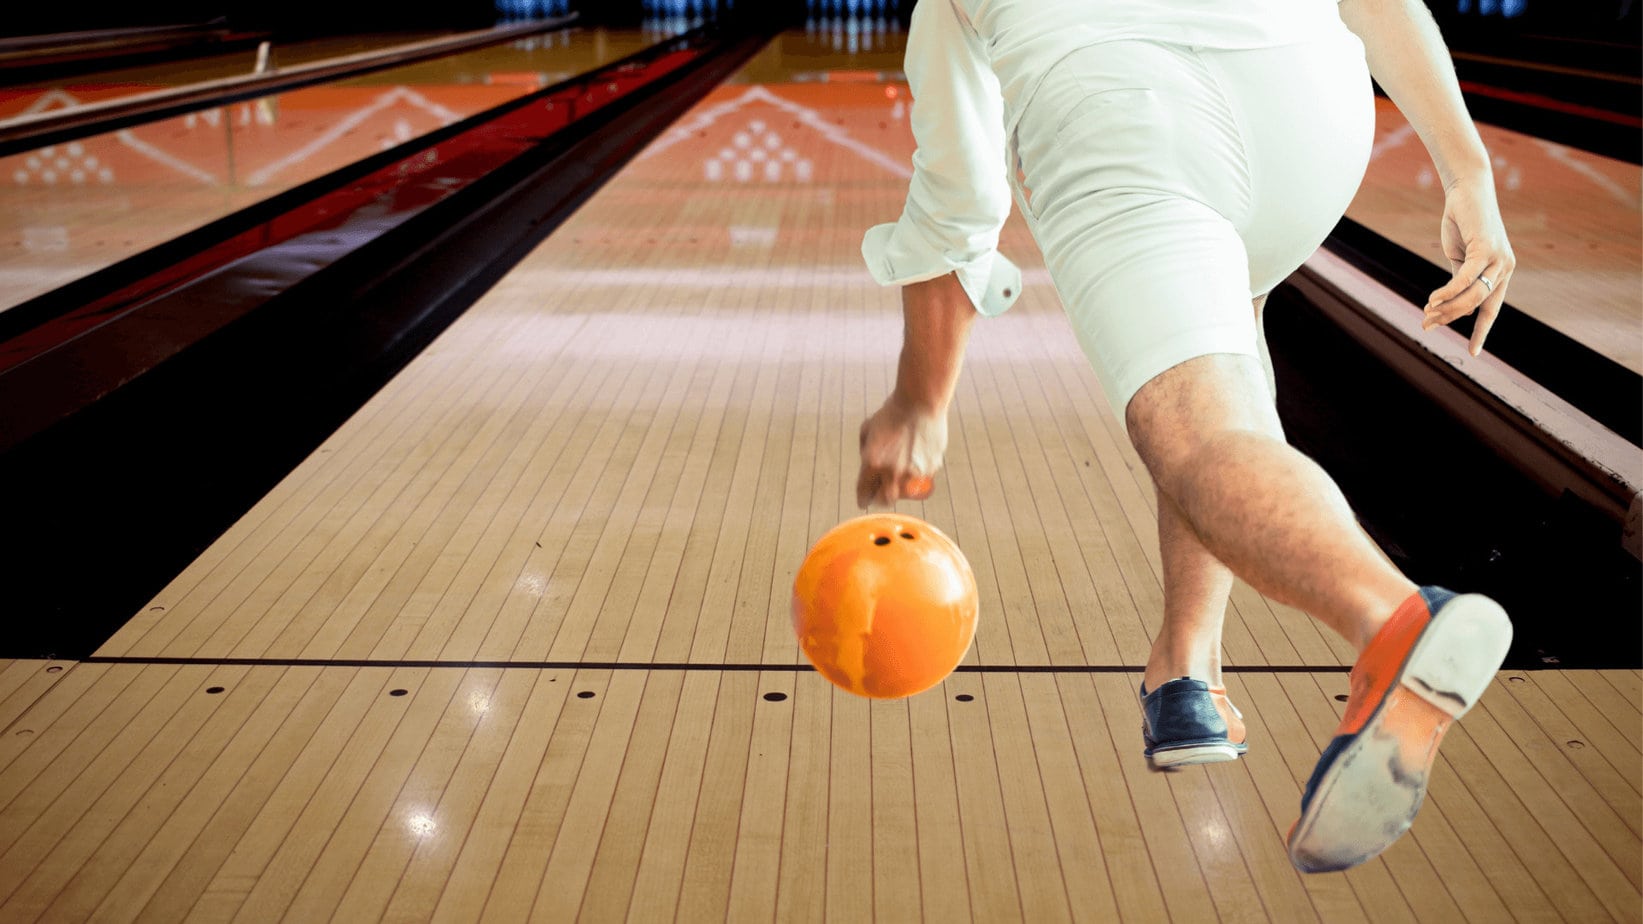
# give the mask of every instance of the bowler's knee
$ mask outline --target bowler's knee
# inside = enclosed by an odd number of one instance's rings
[[[1168,491],[1184,470],[1201,462],[1204,451],[1210,451],[1228,433],[1251,433],[1282,439],[1282,430],[1268,392],[1265,377],[1258,358],[1239,354],[1214,354],[1191,359],[1163,372],[1142,386],[1126,408],[1126,426],[1133,444],[1156,481]]]

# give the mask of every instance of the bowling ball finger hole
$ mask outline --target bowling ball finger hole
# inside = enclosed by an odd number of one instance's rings
[[[910,532],[903,532],[899,535],[904,539],[910,540],[914,540],[918,537]]]
[[[873,539],[873,543],[877,546],[884,546],[889,544],[891,540],[887,537],[883,536],[878,536]]]

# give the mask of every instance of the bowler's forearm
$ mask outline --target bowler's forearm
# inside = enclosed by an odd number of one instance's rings
[[[953,274],[903,287],[904,338],[894,396],[921,410],[945,414],[955,392],[970,331],[976,315],[975,308]]]
[[[1432,158],[1446,190],[1462,179],[1486,179],[1492,176],[1488,155],[1467,112],[1449,54],[1431,14],[1421,0],[1343,0],[1338,7],[1344,23],[1364,42],[1370,72],[1415,129]]]

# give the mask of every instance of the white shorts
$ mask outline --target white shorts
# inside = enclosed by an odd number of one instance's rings
[[[1020,201],[1081,344],[1120,420],[1132,396],[1153,377],[1186,360],[1213,353],[1259,355],[1251,299],[1272,289],[1313,253],[1341,217],[1361,182],[1373,138],[1374,103],[1362,45],[1344,26],[1337,35],[1307,44],[1252,50],[1207,50],[1140,41],[1117,41],[1091,46],[1067,56],[1048,72],[1023,111],[1012,142]]]

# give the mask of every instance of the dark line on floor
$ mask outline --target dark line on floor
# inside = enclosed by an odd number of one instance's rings
[[[808,664],[575,661],[371,659],[144,657],[92,656],[79,661],[85,664],[284,667],[352,667],[571,670],[725,672],[810,672],[813,668]],[[960,665],[954,673],[989,674],[1079,674],[1142,673],[1142,665]],[[1224,673],[1299,673],[1348,672],[1351,666],[1334,664],[1319,666],[1224,666]]]

